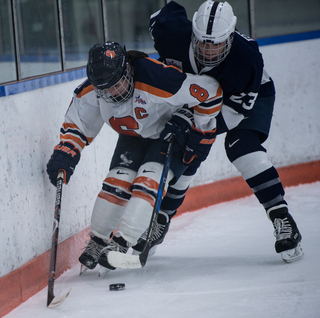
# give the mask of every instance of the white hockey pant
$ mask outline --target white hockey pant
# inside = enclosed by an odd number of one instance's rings
[[[116,229],[125,210],[127,204],[131,197],[131,185],[137,174],[135,171],[125,168],[118,167],[110,170],[105,180],[104,179],[102,189],[98,195],[94,205],[91,220],[91,225],[89,235],[93,235],[101,238],[105,241],[108,242],[110,238],[110,234]]]
[[[132,196],[127,205],[118,228],[118,233],[128,242],[133,245],[135,245],[142,234],[149,226],[153,209],[157,195],[158,190],[163,168],[163,165],[155,162],[148,162],[141,166],[133,183],[131,188],[132,190]],[[170,170],[168,174],[167,181],[164,192],[167,190],[168,184],[174,176],[173,172]]]

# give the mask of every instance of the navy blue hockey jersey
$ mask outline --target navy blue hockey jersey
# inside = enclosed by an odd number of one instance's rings
[[[231,49],[225,60],[220,63],[217,67],[211,68],[207,67],[199,69],[194,57],[191,40],[192,30],[192,22],[187,19],[187,15],[185,9],[180,5],[171,1],[159,11],[151,16],[150,23],[150,31],[155,43],[154,45],[162,61],[180,68],[184,72],[196,74],[205,74],[214,77],[220,84],[223,90],[223,100],[225,107],[221,111],[225,114],[224,118],[229,129],[234,128],[244,116],[234,116],[234,110],[240,115],[247,113],[254,105],[255,100],[258,96],[263,97],[275,95],[274,85],[272,80],[265,70],[262,56],[259,50],[257,42],[250,38],[235,31],[234,38]]]

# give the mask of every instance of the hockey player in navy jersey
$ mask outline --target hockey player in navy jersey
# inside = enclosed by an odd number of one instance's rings
[[[67,184],[80,158],[82,150],[93,141],[105,123],[119,133],[119,138],[114,152],[109,171],[96,200],[93,210],[89,235],[90,241],[78,260],[88,268],[93,269],[98,264],[113,269],[108,262],[107,255],[109,251],[118,251],[126,253],[129,247],[136,245],[137,241],[150,222],[165,158],[168,136],[159,137],[169,119],[176,125],[174,151],[167,180],[171,181],[178,180],[183,172],[194,159],[204,161],[216,137],[216,117],[222,105],[222,91],[218,82],[211,77],[183,73],[178,69],[148,58],[146,54],[136,51],[126,52],[125,48],[117,43],[108,41],[107,43],[94,45],[89,52],[87,71],[88,79],[76,89],[60,132],[60,143],[56,146],[46,168],[51,182],[56,185],[58,172],[62,169],[65,173],[65,183]],[[191,130],[187,141],[185,138],[185,130]],[[117,229],[116,233],[110,240],[110,236]]]
[[[238,170],[264,208],[268,218],[272,221],[276,238],[275,249],[287,263],[300,259],[303,255],[300,244],[301,236],[294,220],[288,211],[288,205],[284,198],[285,192],[275,168],[267,157],[266,150],[261,144],[268,138],[275,98],[275,91],[274,84],[264,67],[263,59],[256,41],[234,30],[237,19],[229,3],[208,0],[204,2],[194,14],[192,22],[188,20],[185,9],[174,1],[170,2],[159,11],[152,15],[150,21],[150,32],[154,42],[154,46],[163,62],[178,67],[184,72],[209,75],[219,81],[224,93],[222,110],[217,118],[217,134],[226,133],[225,146],[227,157]],[[161,211],[168,214],[167,220],[160,215],[161,234],[154,238],[153,246],[162,242],[169,226],[169,221],[181,204],[192,178],[201,162],[195,161],[198,165],[191,165],[174,185],[170,186],[161,206]],[[143,236],[139,241],[140,250],[144,243]],[[166,126],[169,131],[174,132],[169,122]]]

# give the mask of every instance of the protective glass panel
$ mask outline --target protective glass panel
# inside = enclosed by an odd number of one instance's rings
[[[103,29],[101,1],[99,0],[71,0],[67,1],[62,1],[63,25],[64,33],[65,48],[66,68],[68,69],[86,65],[87,61],[87,56],[90,48],[95,44],[104,42]]]
[[[0,0],[0,71],[0,83],[12,81],[17,79],[16,72],[14,45],[12,15],[10,1],[8,0]]]
[[[59,32],[56,1],[52,0],[41,1],[35,0],[17,0],[17,21],[19,37],[21,66],[21,74],[22,78],[34,76],[61,70],[61,62],[59,38]]]
[[[107,23],[107,40],[117,41],[118,43],[126,45],[127,50],[133,49],[143,51],[147,53],[154,53],[153,42],[148,29],[150,16],[155,12],[162,8],[165,4],[165,0],[105,0]]]
[[[306,1],[294,0],[281,0],[281,6],[278,0],[271,0],[267,1],[263,0],[254,0],[255,16],[255,22],[257,38],[261,38],[280,35],[290,34],[320,30],[320,0],[310,0]]]
[[[237,18],[237,20],[236,29],[242,33],[246,34],[246,35],[250,36],[249,17],[248,1],[241,0],[227,0],[228,3],[232,6],[234,14]],[[183,6],[186,10],[188,17],[189,20],[192,21],[193,16],[195,12],[199,9],[200,5],[206,1],[202,0],[175,0],[175,2],[176,2]]]

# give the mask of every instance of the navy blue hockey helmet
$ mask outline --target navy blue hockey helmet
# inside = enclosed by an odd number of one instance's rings
[[[126,71],[128,59],[126,49],[116,42],[108,41],[104,44],[96,44],[90,49],[88,57],[87,70],[87,76],[90,81],[93,85],[99,89],[109,88],[118,82],[122,77]]]

